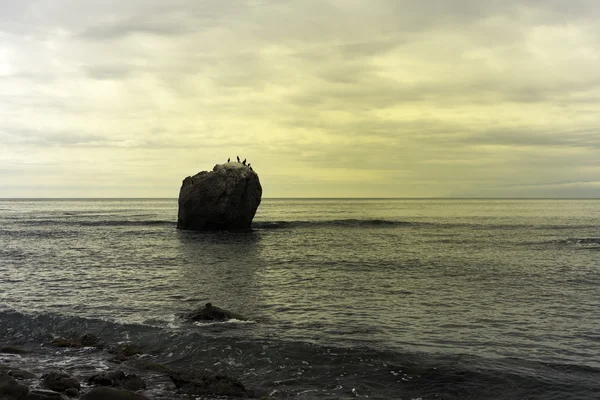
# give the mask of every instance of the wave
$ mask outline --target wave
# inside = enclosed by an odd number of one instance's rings
[[[600,238],[596,237],[591,237],[587,238],[571,238],[559,241],[559,243],[575,246],[575,247],[585,249],[593,249],[597,248],[600,249]]]
[[[266,221],[254,222],[252,226],[255,229],[286,229],[310,227],[336,227],[357,228],[380,227],[388,227],[409,226],[416,225],[414,223],[403,221],[399,221],[379,219],[341,219],[337,220],[307,221],[298,220],[296,221]]]
[[[174,330],[142,325],[122,324],[100,320],[52,314],[25,314],[12,310],[0,310],[0,343],[49,343],[53,338],[73,332],[94,334],[108,345],[128,341],[141,345],[143,351],[160,364],[176,367],[207,369],[239,377],[251,387],[260,386],[278,398],[300,397],[307,389],[321,395],[312,398],[346,398],[352,395],[352,388],[361,396],[375,399],[396,398],[501,399],[591,398],[590,394],[600,393],[600,369],[592,366],[541,362],[514,358],[488,358],[469,355],[424,353],[405,350],[400,351],[362,346],[342,347],[298,341],[282,340],[272,336],[260,338],[234,331],[200,329],[191,323],[190,328]],[[36,361],[43,366],[63,350],[37,345],[28,357],[31,364]],[[81,366],[80,374],[88,373],[91,367],[97,367],[97,359],[86,366],[84,361],[73,364]],[[81,358],[101,357],[84,350]]]
[[[119,226],[176,226],[176,221],[154,220],[70,220],[48,219],[41,219],[39,220],[27,220],[18,222],[22,225],[33,226],[82,226],[86,227]]]

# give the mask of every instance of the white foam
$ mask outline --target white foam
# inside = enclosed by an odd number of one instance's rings
[[[258,321],[250,320],[240,320],[233,318],[235,319],[230,319],[226,321],[222,321],[204,322],[200,321],[194,322],[194,325],[199,326],[208,326],[226,324],[256,324],[257,322]]]

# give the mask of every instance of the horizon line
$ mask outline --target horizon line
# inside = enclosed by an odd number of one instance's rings
[[[600,197],[265,197],[261,200],[600,200]],[[0,197],[0,201],[13,200],[105,200],[179,200],[175,197],[8,197],[4,198]]]

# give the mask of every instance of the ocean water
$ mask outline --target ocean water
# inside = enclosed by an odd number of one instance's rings
[[[600,399],[600,200],[263,199],[250,232],[195,232],[176,230],[177,204],[176,199],[123,199],[119,200],[0,200],[0,344],[23,343],[36,350],[26,355],[0,355],[0,363],[19,363],[35,371],[51,365],[69,365],[72,373],[84,377],[90,370],[108,368],[101,356],[86,350],[59,350],[42,345],[70,331],[91,332],[110,342],[130,340],[144,345],[151,358],[171,366],[194,366],[239,377],[246,385],[274,398],[323,399],[351,398],[394,399]],[[176,316],[208,302],[244,315],[250,320],[205,324],[183,322]],[[157,398],[168,398],[165,387],[158,384],[148,390]]]

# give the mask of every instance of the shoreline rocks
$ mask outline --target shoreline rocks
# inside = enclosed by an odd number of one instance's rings
[[[0,362],[0,400],[129,400],[150,400],[155,390],[159,389],[158,398],[181,399],[197,396],[219,396],[252,397],[254,392],[246,388],[240,380],[232,376],[212,373],[208,371],[192,369],[180,370],[152,361],[150,355],[142,353],[143,347],[129,341],[112,346],[105,344],[94,349],[79,350],[76,346],[66,346],[58,352],[75,353],[81,355],[88,354],[97,361],[100,353],[112,366],[106,371],[89,375],[84,372],[76,373],[73,365],[65,364],[63,359],[59,371],[52,367],[35,370],[37,374],[21,369],[20,357],[16,357],[7,363]],[[103,361],[91,370],[97,371],[107,368]],[[46,354],[44,362],[50,365],[58,365],[48,359]],[[50,354],[58,354],[56,349]],[[234,315],[227,311],[225,315]],[[109,357],[118,354],[113,358]]]
[[[258,175],[246,165],[239,163],[230,162],[215,165],[212,171],[203,171],[193,176],[188,176],[183,180],[178,202],[178,219],[177,228],[187,230],[247,230],[251,228],[251,224],[261,200],[262,190]]]

